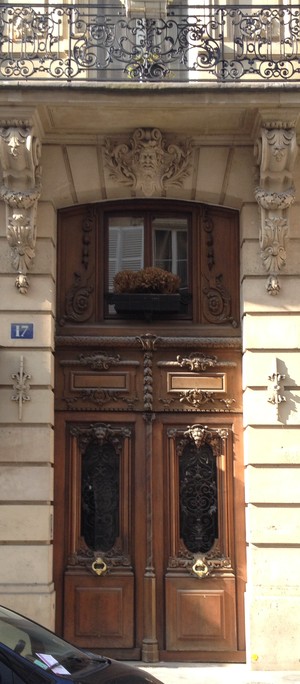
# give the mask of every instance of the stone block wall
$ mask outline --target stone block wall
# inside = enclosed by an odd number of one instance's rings
[[[300,533],[299,513],[300,503],[300,491],[299,402],[300,398],[299,359],[300,337],[299,284],[300,242],[298,219],[299,205],[295,204],[291,212],[290,239],[287,244],[287,263],[280,276],[280,291],[275,297],[266,292],[266,274],[262,265],[257,237],[259,225],[258,208],[256,204],[247,204],[241,210],[241,264],[242,278],[241,301],[243,316],[243,379],[244,401],[244,446],[246,493],[247,565],[248,580],[246,598],[247,659],[252,669],[263,670],[299,669],[299,656],[296,646],[300,637],[299,607],[300,593],[298,578],[300,567],[299,553]],[[283,400],[278,404],[269,402],[275,383],[268,379],[276,370],[283,377],[278,394]]]
[[[29,285],[27,294],[21,295],[15,286],[15,276],[10,263],[10,249],[5,235],[6,229],[3,204],[0,226],[1,273],[0,278],[1,302],[0,321],[1,343],[0,384],[1,392],[0,415],[0,500],[1,506],[0,529],[0,602],[27,615],[51,628],[54,628],[55,606],[55,595],[53,583],[53,497],[54,355],[55,278],[56,268],[56,213],[50,203],[40,203],[37,216],[38,230],[35,264],[28,277]],[[22,328],[18,339],[12,338],[11,327],[13,323],[22,324],[33,323],[33,339],[22,338]],[[15,386],[22,364],[26,376],[23,395]]]

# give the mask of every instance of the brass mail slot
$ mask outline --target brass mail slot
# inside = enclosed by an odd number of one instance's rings
[[[167,381],[167,392],[175,392],[194,389],[199,389],[204,391],[225,392],[226,390],[226,374],[220,373],[200,375],[192,373],[183,374],[170,372],[169,371]]]

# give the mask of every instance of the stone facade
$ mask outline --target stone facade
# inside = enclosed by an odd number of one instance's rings
[[[102,93],[102,105],[96,91],[86,93],[86,99],[69,90],[67,103],[63,91],[18,93],[14,88],[0,96],[1,127],[0,152],[3,175],[0,232],[0,345],[0,476],[0,601],[54,628],[55,594],[52,578],[53,476],[54,384],[53,362],[54,344],[57,210],[64,206],[144,195],[144,184],[125,185],[113,178],[106,160],[108,137],[115,151],[118,141],[128,144],[135,130],[157,127],[169,145],[188,143],[193,155],[192,169],[182,176],[179,186],[161,184],[161,177],[155,176],[151,195],[205,202],[240,209],[240,241],[244,414],[244,439],[248,565],[246,601],[247,658],[253,669],[299,669],[296,645],[300,637],[299,605],[300,595],[298,578],[300,531],[299,521],[300,491],[299,403],[300,393],[299,366],[300,331],[299,300],[300,252],[299,217],[300,189],[300,160],[297,154],[298,111],[296,94],[285,95],[233,91],[231,100],[221,93],[186,92],[185,101],[170,89],[161,93],[144,88],[139,92]],[[10,325],[33,323],[33,338],[27,338],[22,327],[13,339]],[[22,262],[20,253],[28,253]]]

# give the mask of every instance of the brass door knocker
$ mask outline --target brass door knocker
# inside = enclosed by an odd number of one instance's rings
[[[208,565],[207,565],[203,559],[198,558],[192,567],[192,571],[198,578],[202,579],[208,576],[210,572]]]
[[[107,569],[108,569],[106,564],[104,560],[100,557],[97,557],[94,562],[93,562],[91,567],[93,572],[99,576],[106,573]]]

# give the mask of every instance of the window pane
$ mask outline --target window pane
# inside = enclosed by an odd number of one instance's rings
[[[109,217],[109,270],[108,287],[109,291],[113,291],[113,280],[115,275],[118,271],[126,269],[138,270],[144,266],[144,218],[126,217]]]
[[[179,469],[180,484],[179,488],[180,502],[180,535],[187,549],[193,553],[205,553],[209,552],[218,536],[218,507],[217,484],[217,470],[216,461],[211,446],[207,444],[197,448],[192,442],[184,448],[180,458]]]
[[[181,280],[181,287],[187,287],[188,279],[187,265],[188,261],[188,243],[187,218],[158,218],[153,221],[153,261],[155,266],[159,267],[172,272],[180,276]]]
[[[95,550],[107,551],[112,548],[119,534],[119,459],[113,445],[106,442],[100,447],[98,443],[90,442],[86,449],[82,464],[81,520],[81,533],[88,547]]]

